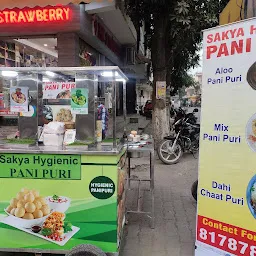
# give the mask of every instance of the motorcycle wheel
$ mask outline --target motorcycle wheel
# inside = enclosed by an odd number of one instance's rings
[[[171,148],[173,143],[173,141],[168,140],[164,140],[160,142],[158,147],[157,150],[158,155],[160,160],[164,163],[169,165],[177,163],[179,161],[183,154],[183,151],[181,146],[178,142],[176,145],[176,147],[172,152]]]
[[[191,188],[191,193],[194,199],[197,201],[197,196],[198,184],[198,180],[194,182]]]

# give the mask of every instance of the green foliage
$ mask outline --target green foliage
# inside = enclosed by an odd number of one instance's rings
[[[166,52],[165,68],[167,72],[167,83],[176,91],[184,85],[184,79],[186,80],[187,71],[198,64],[199,59],[198,52],[201,47],[202,35],[201,31],[208,28],[218,25],[219,15],[229,0],[125,0],[125,9],[127,13],[131,18],[136,26],[138,27],[145,23],[146,30],[145,39],[145,46],[151,50],[152,54],[152,58],[154,61],[153,55],[162,49],[154,49],[154,45],[158,45],[153,41],[158,39],[154,36],[159,29],[159,25],[158,20],[164,17],[167,19],[167,24],[164,35],[163,40],[165,40]],[[158,68],[162,67],[164,63],[153,63],[153,67]]]
[[[198,83],[193,77],[193,76],[186,73],[186,74],[183,75],[182,78],[181,77],[183,83],[181,84],[185,87],[194,87],[194,88],[198,87]]]
[[[52,233],[52,229],[48,228],[43,228],[41,232],[43,236],[50,236]]]
[[[185,88],[190,87],[194,87],[197,93],[200,89],[200,85],[193,77],[193,76],[185,72],[181,76],[177,81],[176,86],[177,84],[177,88],[176,89],[171,91],[171,95],[174,96],[179,90],[179,93],[184,91],[184,95],[183,96],[185,95]]]
[[[65,221],[64,224],[64,228],[63,226],[64,230],[64,233],[67,233],[72,231],[72,223],[68,222]]]

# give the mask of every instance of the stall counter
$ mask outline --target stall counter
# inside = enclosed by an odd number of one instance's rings
[[[121,148],[116,151],[87,151],[83,152],[48,150],[37,147],[26,149],[12,149],[1,146],[0,152],[0,251],[39,252],[64,253],[81,244],[91,244],[101,248],[104,252],[113,253],[118,252],[124,220],[124,188],[126,168],[126,148]],[[57,216],[63,216],[63,219],[58,220]],[[39,232],[35,231],[35,227],[39,228]]]

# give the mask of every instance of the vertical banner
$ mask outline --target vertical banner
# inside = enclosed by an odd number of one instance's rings
[[[19,114],[12,112],[10,112],[9,103],[7,107],[5,101],[7,101],[7,99],[5,99],[6,95],[4,93],[0,93],[0,116],[16,116]],[[9,97],[8,100],[9,102]]]
[[[75,114],[88,114],[88,96],[89,92],[88,89],[80,88],[76,88],[78,89],[71,89],[71,105],[72,113]]]
[[[43,99],[70,99],[71,97],[71,90],[77,87],[75,82],[44,82],[43,85]]]
[[[157,81],[156,84],[156,99],[165,99],[166,97],[166,81]]]
[[[28,87],[11,87],[10,90],[10,111],[13,112],[28,112]]]
[[[200,151],[199,172],[198,202],[196,256],[233,255],[239,255],[252,256],[256,255],[256,133],[256,18],[245,21],[211,29],[204,32],[203,90]]]

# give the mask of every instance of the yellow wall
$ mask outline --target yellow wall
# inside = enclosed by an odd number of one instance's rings
[[[230,0],[229,2],[220,15],[220,25],[224,25],[230,23],[241,20],[241,14],[243,19],[244,17],[244,13],[243,9],[241,10],[241,6],[243,8],[244,4],[242,3],[245,1],[241,0]]]
[[[220,25],[223,25],[241,20],[241,19],[245,19],[249,18],[256,17],[256,0],[230,0],[229,2],[220,15]],[[242,9],[241,11],[241,7],[242,5]]]

